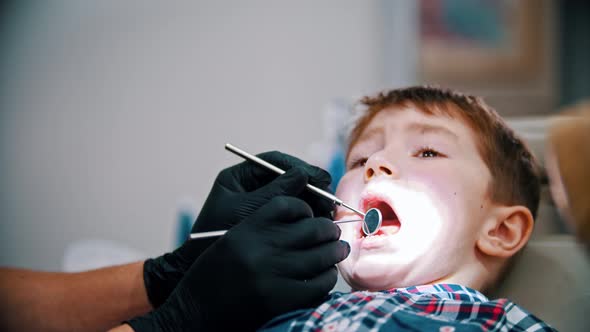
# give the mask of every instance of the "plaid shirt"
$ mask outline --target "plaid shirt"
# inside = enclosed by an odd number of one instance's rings
[[[315,309],[299,310],[277,317],[265,325],[261,330],[266,331],[437,331],[445,332],[460,331],[556,331],[553,328],[507,299],[502,299],[491,301],[479,292],[460,285],[446,284],[437,284],[394,289],[378,292],[358,291],[350,293],[335,292],[330,295],[328,300]]]

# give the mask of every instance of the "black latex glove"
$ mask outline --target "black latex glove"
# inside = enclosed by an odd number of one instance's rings
[[[330,213],[334,207],[331,202],[302,188],[306,183],[310,183],[322,189],[327,190],[331,182],[331,177],[327,172],[289,155],[274,151],[257,155],[261,158],[286,171],[283,175],[279,176],[275,173],[257,164],[247,161],[228,168],[219,173],[215,181],[207,199],[191,231],[198,232],[229,229],[239,223],[275,196],[297,196],[307,202],[311,207],[314,217],[330,217]],[[156,258],[147,260],[144,264],[144,281],[149,299],[154,308],[162,304],[166,299],[191,265],[205,249],[218,239],[216,238],[208,238],[188,241],[175,251]]]
[[[191,267],[166,302],[161,307],[142,317],[127,322],[137,331],[245,331],[254,330],[273,317],[292,310],[318,305],[337,282],[337,272],[334,265],[344,259],[350,253],[350,247],[345,241],[338,241],[340,230],[330,219],[319,217],[313,218],[311,208],[302,200],[292,197],[281,196],[273,199],[228,232],[203,253]]]

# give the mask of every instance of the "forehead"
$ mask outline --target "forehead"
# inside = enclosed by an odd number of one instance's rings
[[[404,107],[392,106],[379,111],[370,121],[361,133],[358,140],[363,140],[380,133],[386,134],[392,132],[402,134],[434,134],[446,136],[461,141],[465,140],[474,143],[476,137],[472,129],[467,124],[465,120],[458,115],[454,115],[448,112],[436,111],[430,114],[413,107]]]

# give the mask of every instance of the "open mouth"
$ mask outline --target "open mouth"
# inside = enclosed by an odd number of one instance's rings
[[[378,198],[373,198],[365,201],[364,206],[365,211],[374,208],[378,209],[382,215],[382,223],[380,229],[376,233],[370,236],[388,235],[392,235],[398,232],[401,227],[401,224],[399,218],[390,204],[383,200]],[[362,238],[367,236],[361,229],[359,229]]]

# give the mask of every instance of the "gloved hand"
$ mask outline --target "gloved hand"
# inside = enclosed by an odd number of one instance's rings
[[[238,225],[234,227],[205,251],[191,267],[165,303],[159,308],[142,317],[136,318],[127,323],[136,331],[247,331],[256,329],[269,319],[292,310],[318,305],[335,285],[337,278],[336,264],[344,259],[350,252],[350,246],[345,241],[339,241],[340,229],[330,218],[314,217],[311,208],[303,200],[292,197],[280,196],[274,198]]]
[[[259,165],[246,161],[226,169],[219,173],[204,205],[193,227],[191,232],[199,232],[228,229],[239,223],[274,197],[279,195],[296,196],[306,201],[311,207],[314,217],[330,217],[330,213],[334,208],[332,203],[304,189],[305,184],[310,183],[326,191],[331,181],[330,175],[325,171],[289,155],[274,151],[257,155],[261,158],[287,172],[281,176]],[[187,241],[177,250],[154,259],[147,260],[144,264],[144,281],[148,296],[152,306],[157,307],[164,302],[191,265],[205,249],[218,239],[216,238],[207,238]]]

